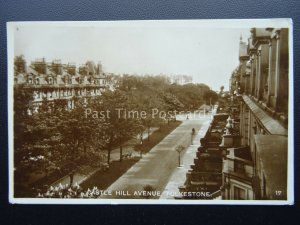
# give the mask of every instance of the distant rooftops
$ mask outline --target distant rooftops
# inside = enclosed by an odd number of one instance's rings
[[[80,65],[77,69],[76,64],[77,63],[71,62],[64,64],[63,65],[61,59],[55,59],[51,61],[53,62],[46,62],[45,58],[36,58],[34,62],[33,60],[30,65],[31,66],[26,66],[26,60],[25,60],[23,55],[20,56],[16,56],[15,59],[15,74],[22,73],[27,73],[25,72],[31,73],[35,75],[40,74],[44,74],[63,75],[67,73],[67,74],[74,75],[90,75],[99,76],[103,74],[102,67],[101,63],[100,62],[96,65],[93,61],[88,61],[84,64]]]

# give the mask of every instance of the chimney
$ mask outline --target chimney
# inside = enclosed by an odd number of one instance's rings
[[[62,75],[62,67],[61,60],[53,60],[52,65],[52,69],[56,74],[57,75]]]
[[[38,73],[42,74],[46,74],[47,70],[46,71],[47,64],[46,66],[45,58],[41,58],[43,59],[37,59],[32,63],[34,67],[34,68]]]
[[[76,75],[76,67],[75,63],[69,63],[67,66],[67,72],[71,75],[73,76]]]

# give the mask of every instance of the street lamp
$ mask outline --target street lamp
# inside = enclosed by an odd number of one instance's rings
[[[143,133],[141,133],[140,136],[140,156],[142,159],[143,149]]]
[[[180,167],[180,153],[186,148],[184,146],[180,145],[176,147],[176,151],[178,152],[178,163],[179,163],[178,167]]]

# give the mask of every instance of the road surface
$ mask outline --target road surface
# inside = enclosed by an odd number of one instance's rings
[[[100,198],[131,199],[146,199],[150,192],[146,193],[144,187],[149,186],[147,190],[151,190],[151,198],[159,198],[162,192],[179,164],[178,159],[178,154],[175,150],[177,146],[182,145],[186,147],[186,149],[180,153],[184,155],[187,149],[191,145],[192,129],[194,127],[196,135],[203,125],[209,123],[210,119],[210,115],[205,116],[201,115],[191,116],[187,120],[185,115],[176,117],[184,122],[179,126],[166,137],[132,167],[106,190],[106,194],[100,196]],[[200,146],[199,140],[193,140],[194,144],[199,144]]]

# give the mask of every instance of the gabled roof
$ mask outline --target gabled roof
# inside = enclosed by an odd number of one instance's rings
[[[47,85],[48,83],[46,79],[46,76],[48,75],[41,74],[37,77],[35,78],[39,80],[39,85]]]
[[[36,76],[40,74],[30,66],[27,68],[27,73],[30,74],[36,75]]]

